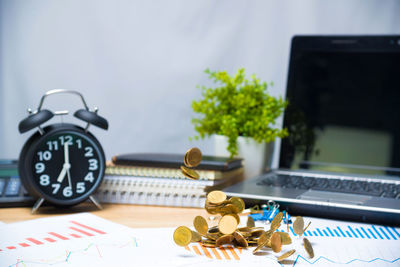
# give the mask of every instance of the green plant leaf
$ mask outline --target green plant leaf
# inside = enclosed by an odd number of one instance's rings
[[[226,71],[211,71],[209,68],[204,71],[208,76],[216,85],[215,87],[197,86],[202,92],[202,99],[192,101],[192,110],[199,115],[191,120],[198,134],[195,138],[202,138],[215,134],[219,134],[228,137],[228,145],[227,149],[232,157],[236,155],[238,150],[237,143],[237,138],[240,136],[251,137],[258,142],[272,142],[278,137],[283,138],[289,135],[287,129],[281,129],[276,126],[276,120],[282,113],[288,103],[281,97],[277,98],[270,95],[267,90],[268,84],[259,80],[255,75],[251,75],[250,79],[246,79],[245,68],[240,68],[232,78]],[[269,82],[270,86],[273,86],[273,82]]]

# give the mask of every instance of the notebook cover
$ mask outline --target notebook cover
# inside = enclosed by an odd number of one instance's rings
[[[180,168],[180,166],[184,165],[184,154],[173,154],[151,153],[132,153],[128,154],[117,155],[112,158],[113,163],[119,165],[143,166],[150,167]],[[203,170],[211,170],[226,171],[238,168],[242,166],[242,159],[238,158],[234,158],[232,159],[224,157],[207,156],[203,156],[202,160],[199,166],[196,167],[196,169]]]

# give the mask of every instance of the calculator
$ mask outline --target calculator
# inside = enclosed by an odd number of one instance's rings
[[[22,185],[18,175],[18,162],[15,160],[0,160],[0,207],[11,207],[32,206],[34,203],[34,199],[27,193],[25,189]]]

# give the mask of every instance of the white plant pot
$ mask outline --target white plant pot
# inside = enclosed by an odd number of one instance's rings
[[[238,145],[238,153],[237,157],[243,158],[244,172],[245,179],[259,175],[264,172],[271,167],[274,144],[273,142],[269,143],[258,143],[253,139],[249,137],[239,137],[237,141]],[[220,156],[229,157],[230,155],[227,150],[228,142],[227,143],[228,138],[224,136],[220,135],[214,135],[215,145],[215,155]]]

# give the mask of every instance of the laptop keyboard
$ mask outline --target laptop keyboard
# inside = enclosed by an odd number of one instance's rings
[[[289,175],[277,174],[269,175],[261,179],[258,183],[259,185],[279,187],[285,188],[302,189],[309,190],[307,189],[335,192],[357,194],[379,197],[392,198],[400,199],[400,184],[388,183],[372,182],[353,180],[330,179]]]

